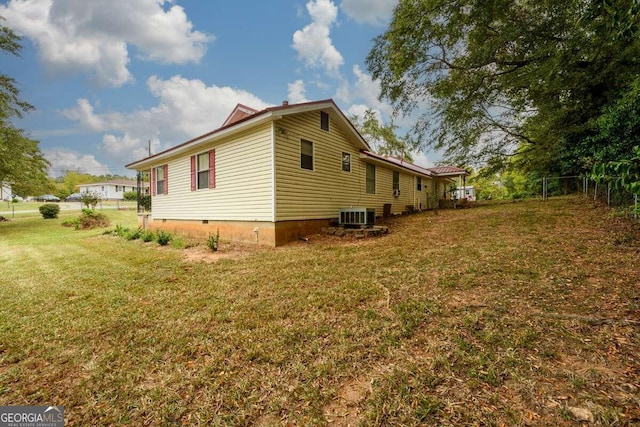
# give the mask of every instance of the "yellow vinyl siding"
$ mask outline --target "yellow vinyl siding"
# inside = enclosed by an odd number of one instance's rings
[[[347,134],[333,113],[329,112],[329,132],[320,129],[320,112],[316,111],[287,117],[274,123],[275,128],[276,152],[275,158],[276,178],[276,220],[315,219],[337,217],[339,209],[343,207],[360,206],[364,196],[364,166],[359,159],[359,152],[354,142],[349,140]],[[313,142],[313,170],[302,169],[300,165],[300,142],[301,138]],[[342,152],[351,153],[351,172],[342,171]]]
[[[329,218],[338,218],[339,208],[360,207],[375,208],[378,216],[382,215],[384,203],[392,203],[392,213],[404,212],[409,204],[415,206],[415,180],[412,174],[400,170],[400,197],[394,197],[392,187],[392,169],[376,164],[376,194],[366,194],[366,166],[354,141],[349,140],[348,134],[335,118],[333,112],[330,112],[329,133],[320,129],[320,113],[317,111],[284,118],[274,123],[275,145],[276,197],[276,221]],[[313,142],[313,170],[302,169],[300,163],[300,139]],[[342,171],[342,152],[351,153],[351,172]],[[422,185],[426,184],[425,177]]]
[[[375,208],[377,216],[381,216],[383,212],[383,208],[384,204],[392,204],[391,213],[400,213],[406,210],[408,205],[414,205],[414,176],[400,171],[399,183],[400,187],[400,195],[397,197],[393,196],[393,169],[376,164],[376,194],[366,194],[364,183],[361,189],[362,193],[366,196],[364,198],[365,203],[362,207]],[[363,160],[358,160],[362,165],[363,171],[365,167]]]
[[[188,153],[168,161],[169,174],[168,178],[169,190],[168,195],[161,195],[153,197],[152,216],[157,219],[271,221],[273,216],[272,209],[271,124],[265,124],[253,130],[218,141],[199,150]],[[216,188],[191,191],[190,159],[191,155],[203,153],[211,149],[216,149]]]

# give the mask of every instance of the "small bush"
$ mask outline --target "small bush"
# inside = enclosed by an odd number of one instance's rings
[[[87,193],[82,193],[81,199],[80,199],[83,204],[89,209],[93,210],[102,199],[100,195],[97,193],[93,192],[89,192]]]
[[[126,240],[136,240],[140,238],[143,231],[143,229],[139,227],[138,229],[128,231],[125,235]]]
[[[45,204],[41,206],[40,205],[39,210],[42,215],[43,219],[53,219],[57,218],[59,211],[60,213],[60,209],[59,205],[53,204]]]
[[[219,229],[218,229],[215,235],[211,234],[209,234],[207,241],[207,247],[213,251],[217,251],[219,246]]]
[[[141,234],[141,236],[140,237],[143,242],[150,242],[154,240],[155,239],[155,235],[153,231],[149,230],[144,230]]]
[[[124,227],[119,224],[117,224],[113,233],[113,234],[120,237],[124,237],[129,231],[129,229]]]
[[[72,219],[71,218],[64,220],[62,223],[63,226],[68,227],[74,227],[76,230],[79,229],[80,225],[80,219],[78,218],[74,218]]]
[[[95,212],[94,210],[89,212],[84,212],[79,218],[79,225],[76,229],[92,229],[100,227],[106,227],[110,225],[110,221],[108,219],[104,214]]]
[[[128,191],[123,193],[123,199],[126,201],[136,201],[138,196],[138,195],[137,191]]]
[[[143,210],[150,211],[151,211],[151,203],[152,205],[151,196],[149,195],[140,195],[140,197],[138,201],[139,205],[145,209]]]
[[[159,245],[164,246],[168,244],[171,240],[171,234],[165,231],[161,230],[159,230],[156,237],[156,240]]]

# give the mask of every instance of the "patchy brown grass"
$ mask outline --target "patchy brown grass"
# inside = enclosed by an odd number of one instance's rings
[[[640,368],[639,349],[640,293],[640,232],[636,224],[612,217],[607,211],[580,199],[566,198],[484,206],[473,209],[422,213],[391,221],[391,234],[371,240],[347,240],[319,236],[278,249],[221,246],[220,254],[207,254],[205,247],[159,250],[151,246],[33,221],[32,225],[17,221],[0,224],[0,264],[5,272],[0,293],[0,404],[64,404],[68,425],[401,425],[572,426],[591,422],[604,426],[640,424]]]

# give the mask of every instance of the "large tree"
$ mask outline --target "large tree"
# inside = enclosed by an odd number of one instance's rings
[[[594,133],[594,123],[600,115],[626,93],[640,72],[640,34],[638,29],[640,4],[637,0],[548,0],[526,1],[500,0],[400,0],[387,31],[376,38],[367,60],[368,68],[381,83],[383,97],[389,99],[398,111],[421,114],[414,128],[415,135],[424,144],[444,150],[447,158],[456,163],[501,163],[508,156],[517,155],[522,165],[539,170],[545,169],[568,173],[588,168],[573,160],[581,153],[572,153],[574,148]]]
[[[21,118],[23,114],[33,110],[33,106],[19,98],[19,91],[14,79],[0,73],[0,181],[11,183],[14,193],[20,191],[22,195],[37,190],[39,186],[47,182],[47,176],[46,171],[49,165],[40,150],[38,141],[29,138],[22,129],[18,129],[11,123],[12,119]],[[0,17],[0,53],[18,55],[21,48],[20,37],[7,27],[3,25],[4,18]]]
[[[376,153],[386,156],[394,156],[409,161],[413,161],[411,153],[416,147],[408,137],[402,137],[397,135],[398,126],[392,121],[388,124],[382,123],[375,111],[368,108],[361,116],[353,114],[350,118],[360,133],[367,141]]]

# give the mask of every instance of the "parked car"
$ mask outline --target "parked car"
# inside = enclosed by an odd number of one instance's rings
[[[82,193],[74,193],[65,198],[65,202],[78,202],[82,200]]]
[[[13,202],[14,200],[18,202],[21,202],[25,200],[21,197],[17,195],[12,195],[14,196],[7,196],[4,198],[3,199],[4,202]]]
[[[34,199],[39,202],[60,202],[60,198],[50,194],[44,194],[46,195],[38,196]]]

